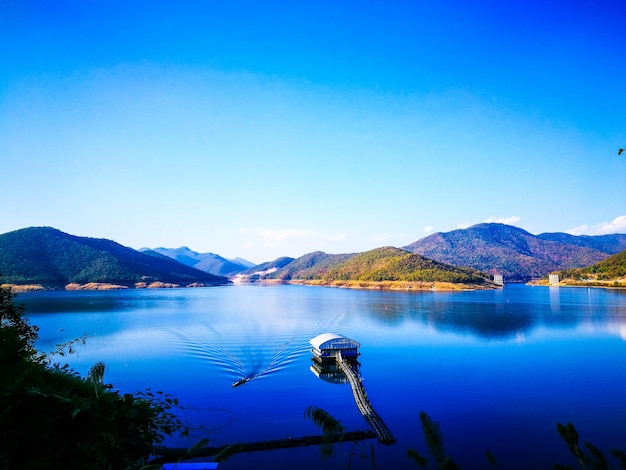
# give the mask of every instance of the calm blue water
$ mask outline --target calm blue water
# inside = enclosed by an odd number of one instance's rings
[[[126,393],[150,388],[174,394],[188,408],[180,413],[197,437],[209,437],[212,445],[319,434],[319,428],[303,417],[306,407],[313,405],[327,410],[350,430],[368,429],[355,405],[349,385],[328,383],[312,373],[309,339],[323,332],[338,332],[361,342],[361,372],[369,398],[398,441],[386,447],[373,440],[337,445],[333,456],[323,458],[318,447],[237,455],[219,465],[223,468],[418,468],[405,457],[408,447],[428,455],[418,415],[422,409],[440,423],[447,453],[464,468],[487,468],[485,449],[497,458],[500,468],[550,468],[557,463],[574,463],[556,431],[556,422],[574,422],[583,440],[592,442],[608,454],[610,448],[626,449],[626,291],[509,285],[499,291],[448,293],[385,292],[297,286],[264,286],[252,285],[194,289],[32,293],[18,295],[32,322],[40,327],[39,349],[50,351],[59,343],[87,335],[87,344],[67,361],[82,374],[97,360],[107,363],[106,381]],[[254,379],[235,389],[231,383],[248,375]]]

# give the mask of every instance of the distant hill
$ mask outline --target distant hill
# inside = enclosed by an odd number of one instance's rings
[[[289,281],[317,281],[331,285],[338,282],[362,282],[367,283],[394,282],[433,283],[438,282],[486,285],[490,284],[488,275],[471,268],[459,268],[434,261],[398,248],[390,247],[383,247],[362,253],[333,255],[320,252],[313,252],[294,260],[280,269],[269,272],[261,277],[265,279],[277,279]]]
[[[60,287],[68,284],[105,283],[133,286],[140,282],[148,283],[156,282],[186,285],[194,283],[213,284],[224,284],[228,282],[225,278],[212,275],[185,265],[156,253],[142,253],[109,240],[74,236],[50,227],[31,227],[0,235],[0,282],[12,284],[39,284],[47,286]]]
[[[581,235],[577,236],[565,233],[543,233],[536,236],[539,238],[556,242],[585,247],[594,249],[604,253],[612,254],[616,254],[626,250],[626,234],[614,234],[593,236]]]
[[[176,249],[159,247],[152,250],[186,265],[217,276],[231,276],[237,273],[247,270],[251,266],[231,261],[226,259],[218,255],[211,253],[199,253],[192,250],[187,247],[181,247]]]
[[[594,285],[610,287],[622,287],[626,286],[626,251],[623,251],[589,267],[558,271],[561,284],[572,285]]]
[[[242,265],[248,268],[255,266],[255,263],[249,261],[243,258],[239,257],[233,259],[229,259],[234,263]]]
[[[532,278],[538,278],[557,270],[588,266],[607,258],[609,254],[593,248],[541,238],[519,228],[507,225],[494,223],[487,223],[445,233],[437,233],[424,238],[404,247],[408,251],[419,254],[437,261],[454,265],[471,267],[485,272],[501,274],[509,281],[526,281]]]
[[[265,262],[247,269],[239,274],[247,278],[253,278],[257,279],[265,276],[271,273],[275,272],[293,262],[295,258],[287,257],[280,257],[273,261]]]
[[[323,277],[327,281],[341,280],[380,281],[438,282],[465,283],[485,283],[489,276],[474,269],[457,267],[435,261],[413,253],[394,247],[383,247],[355,255],[327,272]]]
[[[317,251],[305,255],[292,261],[277,271],[268,275],[269,278],[285,280],[296,279],[319,279],[332,268],[341,264],[355,256],[355,254],[337,254],[339,255],[327,254],[321,251]]]

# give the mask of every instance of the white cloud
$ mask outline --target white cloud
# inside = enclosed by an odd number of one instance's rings
[[[261,238],[265,247],[275,247],[293,245],[311,246],[316,247],[331,242],[340,242],[346,238],[346,234],[327,234],[307,229],[266,229],[258,228],[256,229],[241,229],[241,233],[253,234]]]
[[[432,227],[434,226],[426,226],[425,228],[424,226],[424,230],[423,228],[424,233],[428,233],[432,232],[434,228]]]
[[[483,221],[486,223],[499,223],[503,224],[512,225],[518,223],[521,219],[521,218],[517,216],[503,217],[498,217],[492,216]]]
[[[584,225],[579,226],[566,231],[568,233],[574,235],[601,235],[619,233],[626,233],[626,215],[616,217],[612,222],[603,222],[592,226]]]
[[[458,224],[457,224],[456,228],[459,229],[466,229],[475,224],[471,223],[472,222],[462,222]]]

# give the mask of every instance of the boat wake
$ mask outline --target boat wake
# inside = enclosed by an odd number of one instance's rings
[[[268,329],[266,325],[247,325],[249,328],[221,332],[210,326],[170,330],[179,348],[192,359],[210,363],[229,379],[234,389],[252,381],[267,377],[293,365],[299,358],[308,357],[310,346],[309,341],[311,337],[329,328],[328,323],[334,323],[338,320],[336,315],[321,316],[315,325],[280,329],[272,328]]]

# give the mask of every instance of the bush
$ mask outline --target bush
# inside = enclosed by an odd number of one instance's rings
[[[141,468],[149,456],[151,446],[160,444],[167,435],[171,435],[182,427],[170,410],[177,405],[176,400],[160,393],[119,394],[103,383],[104,364],[100,363],[94,366],[87,378],[82,378],[69,368],[49,363],[44,355],[37,352],[33,345],[37,335],[37,328],[29,324],[23,315],[23,309],[15,305],[13,296],[8,288],[0,288],[0,360],[2,364],[0,375],[0,468],[126,469]]]

